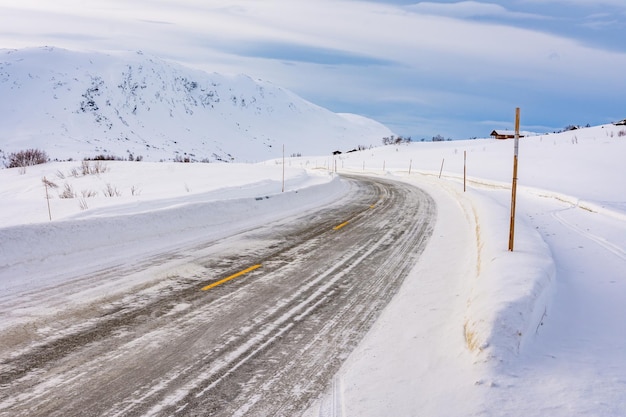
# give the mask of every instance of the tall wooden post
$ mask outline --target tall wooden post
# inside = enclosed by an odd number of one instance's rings
[[[466,190],[465,184],[467,181],[467,151],[463,151],[463,192],[467,191]]]
[[[515,129],[514,157],[513,166],[512,192],[511,209],[510,226],[509,241],[508,250],[513,252],[514,246],[514,236],[515,222],[516,200],[517,179],[518,164],[519,142],[520,109],[520,107],[516,108]]]

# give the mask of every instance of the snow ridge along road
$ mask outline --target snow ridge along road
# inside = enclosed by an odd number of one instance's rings
[[[23,334],[7,328],[1,338],[17,347],[10,353],[5,349],[0,357],[0,415],[31,416],[97,415],[105,416],[172,415],[236,416],[253,415],[293,416],[301,414],[331,383],[336,371],[391,299],[425,247],[432,230],[436,212],[434,201],[426,193],[410,185],[378,179],[345,177],[351,186],[346,196],[333,205],[287,220],[275,222],[222,239],[204,242],[137,261],[133,267],[122,265],[82,278],[96,286],[110,279],[139,273],[159,275],[166,271],[165,277],[117,297],[104,297],[88,306],[60,311],[57,317],[65,329],[46,333],[45,323],[34,317]],[[28,335],[47,333],[46,337],[28,339]],[[43,290],[52,292],[64,289],[62,285]],[[237,276],[216,286],[211,285],[233,276]]]

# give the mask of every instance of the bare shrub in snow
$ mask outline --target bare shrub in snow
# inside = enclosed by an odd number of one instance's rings
[[[89,175],[90,171],[89,161],[82,161],[81,166],[81,172],[83,176]]]
[[[84,158],[85,160],[104,161],[122,161],[125,159],[120,157],[112,155],[101,154],[94,157],[88,157]]]
[[[82,190],[81,193],[82,197],[87,198],[93,197],[97,196],[97,192],[93,190],[89,190],[85,189],[86,190]]]
[[[133,185],[131,188],[131,195],[133,196],[137,196],[141,194],[141,189]]]
[[[42,178],[42,182],[46,188],[46,189],[49,188],[54,189],[58,188],[58,185],[52,181],[49,180],[44,177]]]
[[[187,156],[184,157],[180,155],[176,155],[174,159],[173,158],[173,162],[184,163],[190,163],[191,161],[189,157]]]
[[[73,189],[71,185],[65,182],[63,191],[59,196],[60,198],[67,199],[75,198],[76,194]]]
[[[91,163],[89,160],[83,160],[81,164],[81,171],[83,176],[92,175],[98,175],[102,173],[108,172],[109,169],[107,165],[102,162],[101,160],[97,160]]]
[[[7,166],[9,168],[23,167],[36,165],[45,163],[49,160],[47,154],[43,151],[36,149],[28,149],[9,154],[9,160]]]
[[[620,130],[618,133],[618,137],[622,137],[626,136],[626,130]]]
[[[83,211],[88,209],[88,206],[85,198],[80,198],[79,201],[79,206],[82,211],[83,209]]]
[[[117,197],[121,196],[121,192],[114,186],[113,186],[110,184],[106,184],[106,187],[104,191],[103,191],[105,196],[110,197]]]
[[[108,166],[101,161],[95,161],[92,166],[91,171],[91,173],[96,175],[99,174],[104,173],[109,171]]]

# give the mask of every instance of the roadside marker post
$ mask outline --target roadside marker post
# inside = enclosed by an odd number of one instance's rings
[[[48,190],[48,186],[50,183],[46,178],[45,176],[44,176],[42,181],[44,185],[45,189],[46,198],[48,211],[49,216],[49,220],[52,221],[50,205],[50,199]]]
[[[514,238],[515,220],[516,202],[517,176],[518,164],[519,142],[520,109],[519,106],[516,110],[515,124],[514,155],[513,168],[512,191],[511,207],[510,226],[509,241],[508,250],[513,252],[514,246]]]

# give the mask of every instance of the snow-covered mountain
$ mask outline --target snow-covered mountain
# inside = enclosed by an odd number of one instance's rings
[[[131,155],[150,161],[185,159],[201,161],[232,161],[247,162],[263,160],[281,155],[284,144],[287,154],[328,154],[335,150],[347,151],[356,147],[377,144],[392,132],[380,123],[359,116],[335,113],[311,103],[280,87],[242,75],[232,77],[190,69],[142,53],[106,54],[78,52],[49,47],[0,51],[0,151],[7,153],[32,148],[45,150],[50,158],[64,160],[105,155],[127,158]]]

